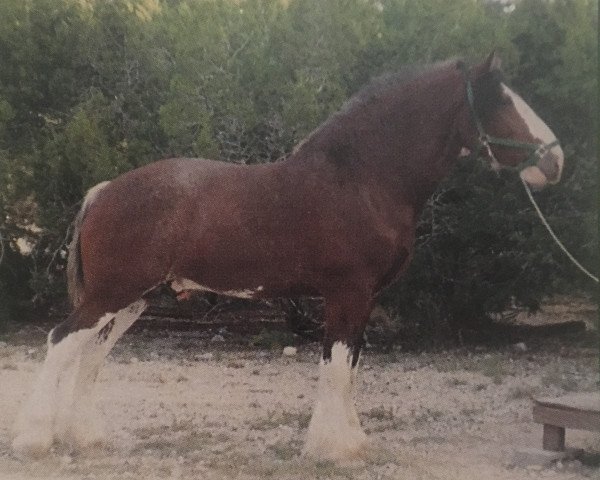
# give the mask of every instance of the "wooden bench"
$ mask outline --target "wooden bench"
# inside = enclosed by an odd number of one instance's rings
[[[551,451],[565,451],[565,428],[570,428],[593,431],[600,431],[600,393],[594,392],[592,393],[576,393],[557,398],[544,398],[534,399],[533,414],[533,420],[537,423],[543,424],[543,449]]]

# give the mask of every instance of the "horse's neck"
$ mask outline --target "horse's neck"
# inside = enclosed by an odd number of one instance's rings
[[[290,158],[291,162],[301,161],[321,162],[337,169],[344,177],[366,182],[395,201],[411,205],[418,212],[440,182],[448,175],[455,163],[461,148],[456,125],[460,101],[457,88],[448,80],[440,79],[396,95],[381,95],[379,100],[341,113],[333,117],[301,144]]]
[[[409,203],[416,211],[420,211],[441,182],[449,175],[455,165],[461,149],[461,145],[455,123],[452,119],[445,119],[438,117],[431,117],[436,121],[437,125],[425,128],[421,131],[414,134],[415,143],[409,139],[404,139],[402,153],[391,159],[386,159],[381,163],[385,166],[379,171],[379,183],[396,201]],[[437,133],[432,137],[432,129]]]
[[[359,145],[363,145],[360,158],[355,167],[358,171],[357,177],[371,177],[380,188],[386,191],[395,201],[408,203],[419,211],[443,179],[448,176],[455,164],[461,148],[457,125],[458,116],[461,103],[454,88],[430,88],[421,94],[398,99],[398,105],[392,105],[386,112],[393,112],[394,116],[381,123],[383,127],[378,131],[374,130],[368,138],[362,138],[359,134],[354,140]]]

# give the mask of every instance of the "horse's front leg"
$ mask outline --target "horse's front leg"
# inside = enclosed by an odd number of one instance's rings
[[[325,331],[316,405],[308,429],[308,435],[303,454],[318,459],[336,460],[351,458],[360,454],[367,444],[367,438],[361,427],[354,401],[354,394],[359,356],[363,341],[364,330],[371,307],[371,300],[365,295],[362,299],[356,296],[356,291],[348,291],[343,295],[326,297],[325,314]]]

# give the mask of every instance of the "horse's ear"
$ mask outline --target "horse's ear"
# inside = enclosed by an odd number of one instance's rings
[[[501,69],[501,62],[502,64],[500,57],[497,55],[495,50],[493,50],[489,55],[486,60],[484,65],[485,65],[484,71],[488,72]]]
[[[493,50],[484,62],[480,63],[473,68],[473,78],[477,79],[486,74],[494,71],[499,72],[501,65],[501,60]]]

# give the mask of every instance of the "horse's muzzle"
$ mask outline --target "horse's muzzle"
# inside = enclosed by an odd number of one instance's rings
[[[543,188],[548,184],[555,184],[559,182],[561,178],[564,161],[564,154],[562,148],[558,145],[545,152],[539,159],[536,166],[527,167],[520,172],[521,178],[534,189],[539,190]]]

